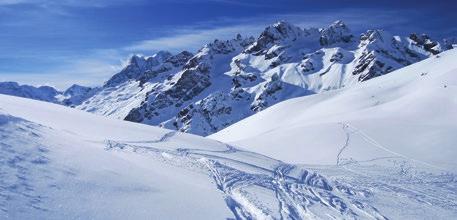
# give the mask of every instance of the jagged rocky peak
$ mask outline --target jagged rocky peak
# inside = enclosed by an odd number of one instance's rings
[[[285,21],[281,21],[269,26],[263,31],[255,42],[247,50],[248,53],[257,52],[264,50],[269,46],[280,41],[289,40],[294,41],[301,37],[306,35],[304,30]]]
[[[328,27],[321,30],[320,45],[325,46],[331,45],[337,43],[348,43],[354,40],[354,36],[351,31],[343,21],[339,20],[333,23]]]
[[[234,51],[235,49],[235,45],[233,44],[233,40],[222,40],[216,39],[211,43],[207,44],[206,47],[212,52],[216,54],[227,54]]]
[[[255,38],[252,36],[247,37],[243,37],[242,35],[238,33],[236,36],[235,41],[239,42],[240,45],[244,48],[250,45],[255,42]]]
[[[210,60],[214,58],[214,55],[226,55],[236,51],[241,52],[247,45],[251,44],[255,40],[251,37],[247,38],[243,38],[239,33],[234,39],[228,40],[222,40],[216,39],[212,42],[207,44],[200,49],[195,56],[194,56],[184,65],[184,69],[197,69],[201,72],[207,72],[210,68]]]
[[[387,34],[384,30],[378,29],[374,29],[376,30],[368,30],[364,33],[361,34],[360,40],[363,41],[369,41],[371,42],[377,40],[384,41],[384,38],[389,37],[390,37],[388,33]]]
[[[127,66],[138,66],[136,67],[144,66],[144,65],[146,61],[146,59],[142,56],[138,55],[134,54],[136,55],[132,55],[132,57],[130,58]]]
[[[387,32],[386,34],[383,30],[377,29],[375,30],[368,30],[360,35],[360,44],[363,45],[364,45],[378,41],[380,42],[384,42],[385,39],[391,37]]]
[[[252,37],[244,38],[240,35],[242,34],[237,34],[235,38],[234,39],[226,40],[222,40],[216,39],[212,42],[208,44],[207,44],[198,52],[205,52],[215,54],[227,54],[232,52],[238,49],[239,48],[243,48],[252,43],[254,40]]]
[[[411,33],[413,34],[410,34],[409,38],[417,43],[422,44],[424,44],[431,41],[430,37],[428,35],[424,34],[419,35],[415,33]]]
[[[164,62],[173,55],[170,52],[166,51],[160,51],[151,56],[146,58],[147,63],[152,66],[157,65]]]
[[[173,55],[170,52],[166,51],[159,51],[153,55],[148,57],[136,54],[132,56],[129,60],[127,67],[132,66],[140,68],[144,68],[148,66],[155,66],[166,61],[166,60]]]
[[[134,55],[130,58],[128,64],[120,72],[116,74],[110,79],[105,83],[104,87],[111,87],[132,79],[138,79],[145,72],[152,69],[152,68],[164,63],[164,62],[173,55],[167,51],[160,51],[149,57],[138,55]]]
[[[183,51],[175,55],[169,57],[164,61],[170,63],[174,66],[176,67],[184,65],[184,64],[195,55],[190,52],[186,51]]]
[[[270,38],[274,40],[279,40],[289,38],[287,39],[295,40],[301,36],[304,35],[304,31],[299,27],[293,25],[285,21],[280,21],[268,27],[264,30],[260,36],[260,38],[265,37]]]
[[[415,33],[411,33],[409,37],[412,41],[414,41],[417,46],[421,47],[425,50],[435,55],[436,54],[438,54],[441,50],[441,48],[439,42],[435,41],[432,40],[428,35],[424,34],[419,35]]]

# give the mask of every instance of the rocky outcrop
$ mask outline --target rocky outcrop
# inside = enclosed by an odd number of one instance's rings
[[[165,51],[161,51],[150,57],[146,57],[135,55],[131,57],[126,67],[120,72],[116,74],[107,81],[104,86],[107,87],[113,87],[117,85],[121,84],[129,80],[133,80],[138,79],[143,76],[146,71],[150,75],[154,75],[152,72],[156,71],[161,68],[160,65],[164,63],[168,59],[172,56],[171,53]]]
[[[432,41],[430,38],[430,37],[425,34],[419,35],[418,35],[414,33],[409,36],[409,37],[415,44],[416,45],[423,48],[425,50],[435,55],[436,54],[440,53],[441,49],[439,43],[440,42]]]
[[[352,41],[354,37],[350,30],[346,25],[345,23],[339,20],[330,25],[328,28],[325,28],[320,31],[321,35],[320,40],[319,40],[321,45],[323,46],[327,46],[338,43],[348,43]]]

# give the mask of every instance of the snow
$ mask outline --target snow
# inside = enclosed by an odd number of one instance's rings
[[[54,104],[0,94],[0,219],[364,219],[457,219],[456,137],[457,125],[457,65],[457,50],[451,50],[386,75],[361,83],[345,69],[352,69],[361,50],[348,47],[324,47],[306,55],[301,64],[311,60],[319,68],[315,73],[297,74],[298,63],[286,62],[271,69],[264,55],[239,54],[242,49],[226,47],[230,42],[215,41],[197,54],[195,59],[201,59],[196,68],[211,67],[210,75],[214,82],[184,105],[192,103],[200,109],[231,113],[216,117],[212,114],[194,113],[199,123],[209,119],[221,127],[247,116],[252,94],[259,106],[302,95],[309,95],[281,102],[206,138],[150,126],[117,120]],[[130,109],[145,100],[148,92],[179,80],[184,73],[172,74],[175,70],[171,63],[159,65],[170,54],[163,52],[153,57],[134,57],[129,68],[141,69],[148,65],[161,68],[157,76],[143,82],[140,71],[122,72],[90,98],[90,102],[77,107],[118,118],[124,117]],[[253,94],[230,88],[231,69],[237,70],[233,56],[240,58],[240,65],[249,64],[244,74],[258,74],[263,80],[243,88]],[[273,26],[299,32],[287,32],[292,38],[308,35],[293,46],[297,47],[316,37],[316,30],[299,31],[283,22]],[[370,46],[383,44],[384,33],[370,32],[376,40]],[[335,29],[332,34],[349,37],[347,31]],[[87,88],[75,88],[75,95],[86,95]],[[280,87],[284,92],[270,97],[265,95]],[[305,54],[297,54],[297,48],[290,49],[294,59]],[[281,47],[275,44],[268,52],[281,51]],[[274,37],[281,39],[280,33],[270,28]],[[182,112],[171,105],[168,113]],[[329,37],[327,43],[346,39]],[[338,54],[343,54],[343,59],[331,62]],[[352,83],[356,84],[350,88],[337,89]],[[238,94],[231,100],[228,91]],[[202,133],[204,126],[195,122]],[[72,96],[78,102],[83,100]]]
[[[361,171],[348,165],[343,169],[332,166],[309,166],[289,164],[269,157],[206,138],[164,129],[107,118],[82,111],[54,104],[0,94],[0,219],[205,219],[355,219],[401,219],[407,217],[425,219],[438,216],[443,219],[455,217],[455,178],[452,174],[433,175],[421,173],[420,183],[418,175],[408,178],[410,186],[394,174],[398,171],[393,169],[388,172],[369,169],[373,174],[369,178],[356,173]],[[398,211],[398,203],[389,202],[393,195],[397,195],[408,210],[420,207],[426,213]],[[434,191],[435,195],[424,196],[408,189],[413,184],[415,190]],[[380,185],[372,176],[391,180],[391,185]],[[409,175],[409,167],[399,164],[403,171]],[[442,193],[448,193],[447,197],[440,197]],[[444,186],[438,189],[437,182]]]
[[[457,168],[457,163],[453,162],[457,154],[454,148],[457,138],[453,135],[457,130],[457,99],[452,94],[456,93],[457,71],[457,65],[455,61],[457,54],[457,50],[453,50],[404,68],[387,75],[360,84],[352,88],[337,90],[315,95],[288,100],[280,103],[215,134],[209,137],[222,141],[245,147],[251,150],[275,157],[288,162],[310,164],[335,164],[335,158],[346,132],[342,128],[345,123],[353,129],[355,141],[350,143],[350,148],[355,148],[354,155],[346,151],[346,157],[361,158],[367,156],[359,150],[377,152],[381,146],[393,152],[403,155],[453,171]],[[364,136],[370,137],[379,142],[378,146],[372,146],[367,150],[367,141]],[[312,157],[303,156],[312,153]],[[374,153],[368,157],[378,154]]]
[[[203,172],[191,172],[153,159],[145,153],[120,152],[114,151],[110,153],[105,149],[107,140],[144,141],[159,139],[168,132],[166,130],[113,120],[107,120],[101,117],[55,105],[5,96],[1,95],[1,154],[0,159],[2,168],[0,186],[2,193],[0,197],[0,218],[23,219],[59,219],[66,218],[123,219],[127,218],[144,219],[149,217],[160,218],[182,218],[211,219],[231,216],[230,210],[226,207],[221,195]],[[189,142],[188,146],[193,146],[192,141],[195,137],[184,136],[171,145],[176,145]],[[210,147],[203,141],[198,142],[199,148],[217,150],[223,148],[217,143]],[[197,210],[209,209],[203,213]],[[202,199],[195,203],[197,197]]]
[[[221,141],[281,160],[287,163],[302,164],[308,169],[324,175],[331,181],[342,183],[355,187],[359,192],[345,191],[350,194],[360,194],[384,216],[390,219],[454,219],[457,215],[457,206],[455,201],[457,197],[456,164],[457,122],[457,99],[454,95],[457,91],[457,50],[455,49],[391,73],[346,89],[342,89],[314,95],[292,99],[282,102],[237,123],[208,137]]]
[[[374,217],[372,205],[363,203],[365,207],[355,207],[352,200],[335,188],[339,183],[330,183],[326,178],[302,167],[289,164],[209,139],[154,127],[106,118],[63,106],[11,96],[0,95],[0,190],[0,218],[5,219],[194,219],[224,219],[231,218],[244,219],[315,218],[327,218],[327,213],[344,218],[352,219],[357,216]]]
[[[123,70],[113,76],[102,87],[79,93],[59,102],[83,110],[113,118],[143,123],[205,136],[218,131],[246,117],[287,99],[348,87],[419,61],[450,48],[449,43],[442,44],[438,41],[433,41],[425,35],[405,37],[395,36],[381,30],[370,30],[356,38],[342,21],[337,21],[324,28],[303,28],[281,21],[265,28],[258,38],[244,38],[239,35],[230,40],[216,40],[204,46],[195,54],[184,51],[174,55],[168,52],[162,51],[150,57],[134,55]]]

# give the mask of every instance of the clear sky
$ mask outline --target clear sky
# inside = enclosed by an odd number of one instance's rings
[[[223,39],[234,37],[238,33],[256,36],[268,25],[280,20],[285,20],[303,27],[323,27],[336,20],[344,20],[356,35],[368,29],[381,28],[396,34],[406,35],[412,32],[426,33],[435,38],[457,36],[457,0],[414,1],[410,0],[380,0],[376,1],[356,0],[167,0],[0,0],[0,81],[14,81],[36,85],[51,85],[62,89],[74,83],[86,85],[99,85],[120,69],[130,55],[136,53],[149,55],[158,50],[169,50],[174,52],[186,49],[193,52],[206,43],[216,38]]]

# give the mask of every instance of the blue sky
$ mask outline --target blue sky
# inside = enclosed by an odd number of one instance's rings
[[[62,89],[74,83],[86,85],[99,85],[122,67],[130,55],[136,53],[149,55],[158,50],[169,50],[174,52],[186,49],[193,52],[206,43],[216,38],[227,39],[239,34],[256,36],[266,26],[279,20],[286,20],[303,27],[312,26],[321,27],[339,19],[345,21],[356,35],[367,29],[380,28],[396,34],[406,35],[412,32],[427,33],[435,38],[457,36],[457,3],[453,0],[418,1],[404,0],[367,1],[363,0],[323,0],[317,1],[291,0],[128,0],[0,0],[0,81],[14,81],[36,85],[51,85]]]

